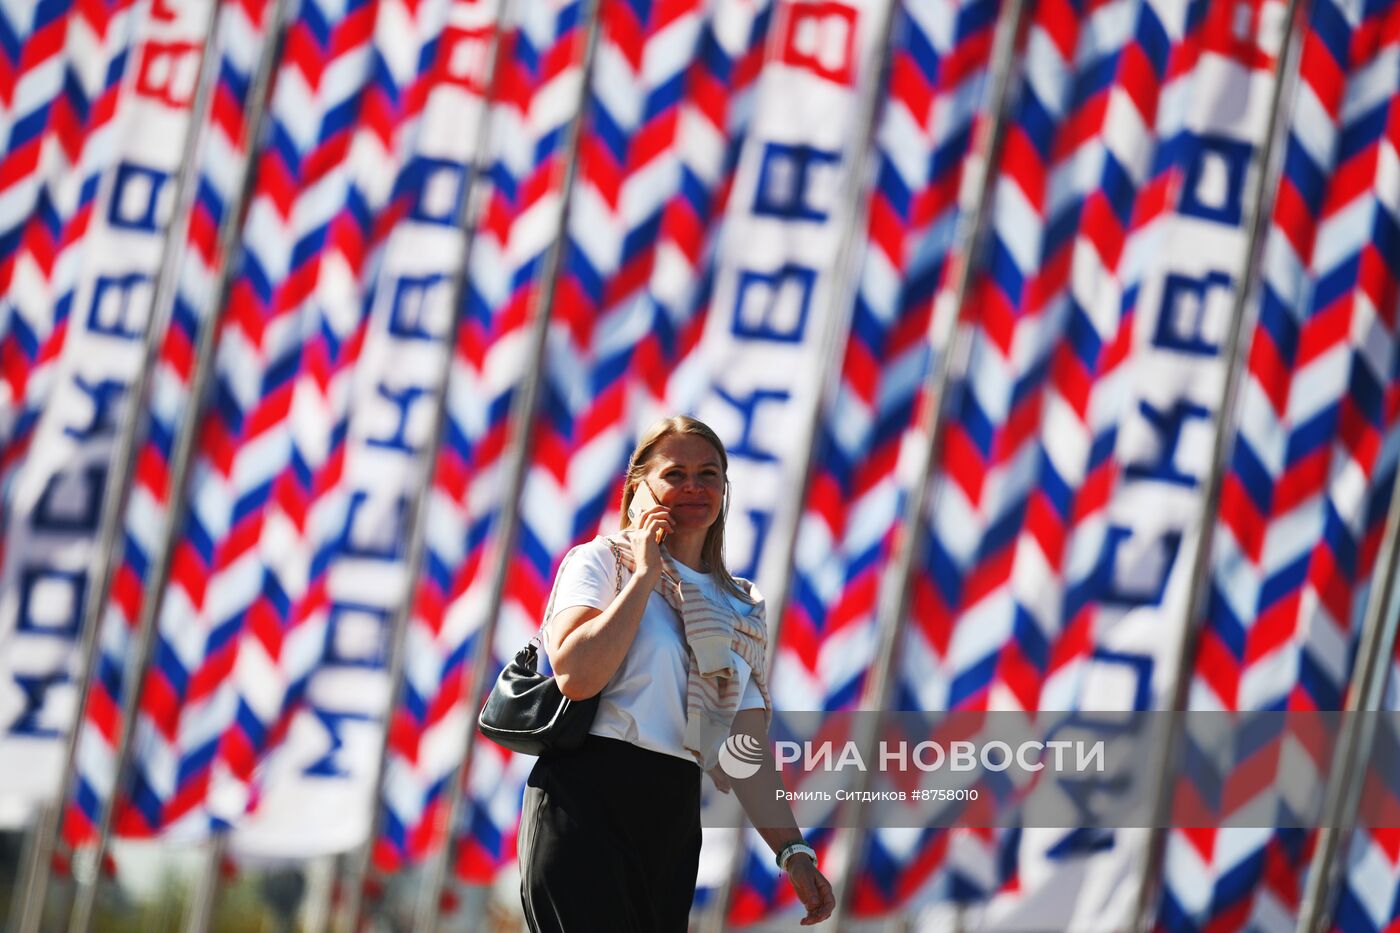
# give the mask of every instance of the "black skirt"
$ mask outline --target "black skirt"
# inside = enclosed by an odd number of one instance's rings
[[[533,933],[661,933],[686,931],[696,880],[701,840],[700,820],[701,770],[695,763],[618,740],[591,735],[576,752],[542,757],[531,772],[525,793],[518,842],[523,907],[527,924]]]

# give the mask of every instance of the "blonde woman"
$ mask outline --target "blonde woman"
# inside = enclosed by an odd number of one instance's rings
[[[730,575],[723,562],[727,456],[718,435],[696,419],[676,415],[649,428],[631,457],[623,494],[623,532],[582,544],[566,555],[555,582],[543,643],[559,687],[570,700],[602,696],[585,746],[575,752],[540,757],[528,781],[518,842],[525,916],[532,931],[685,932],[695,887],[701,837],[699,817],[702,769],[727,793],[730,784],[715,766],[720,746],[733,729],[767,740],[771,708],[766,685],[764,601],[752,585]],[[831,888],[788,813],[788,826],[760,830],[807,911],[803,926],[825,921],[835,907]],[[774,799],[781,782],[768,750],[766,767],[733,787],[747,813]]]

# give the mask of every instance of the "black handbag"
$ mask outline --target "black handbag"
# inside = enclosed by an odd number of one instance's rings
[[[554,677],[538,673],[538,647],[542,634],[537,633],[500,673],[478,716],[478,728],[485,737],[514,752],[535,756],[577,749],[585,740],[596,714],[601,694],[579,701],[573,701],[561,694]],[[552,589],[541,632],[552,617],[554,594]],[[620,593],[622,564],[614,549],[617,566],[617,584],[615,596]],[[571,550],[564,558],[565,563],[572,554]]]

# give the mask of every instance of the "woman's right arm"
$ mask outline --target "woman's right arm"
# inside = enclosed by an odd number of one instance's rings
[[[625,531],[634,559],[635,571],[610,604],[602,610],[587,606],[573,607],[557,612],[546,628],[546,644],[551,667],[560,691],[568,698],[576,701],[591,697],[600,692],[620,666],[636,634],[650,594],[660,573],[661,563],[655,532],[659,528],[671,529],[665,509],[658,507],[644,513],[640,528]]]

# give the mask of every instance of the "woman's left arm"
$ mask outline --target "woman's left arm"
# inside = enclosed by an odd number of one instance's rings
[[[772,823],[773,804],[783,787],[773,754],[763,709],[748,709],[737,712],[731,729],[732,733],[746,733],[759,739],[765,759],[756,774],[744,780],[734,780],[729,783],[752,823]],[[814,861],[805,854],[795,854],[787,862],[787,873],[791,884],[807,912],[800,924],[807,925],[819,923],[828,918],[836,907],[831,885],[818,869]],[[789,807],[783,808],[786,818],[784,826],[758,828],[759,833],[776,855],[786,844],[804,841]]]

